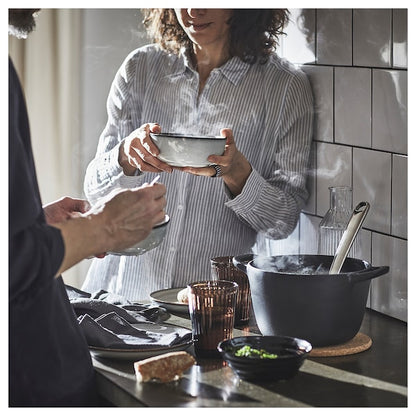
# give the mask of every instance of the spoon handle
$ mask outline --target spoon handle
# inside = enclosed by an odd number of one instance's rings
[[[160,178],[160,175],[158,175],[151,181],[150,186],[154,185]]]
[[[360,202],[355,208],[350,219],[346,229],[343,234],[341,239],[339,243],[330,269],[328,274],[338,274],[341,269],[349,251],[355,239],[370,208],[370,204],[367,202]]]

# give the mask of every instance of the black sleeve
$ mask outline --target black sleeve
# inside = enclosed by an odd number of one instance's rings
[[[63,259],[64,253],[64,244],[60,230],[47,224],[43,212],[36,176],[31,146],[29,126],[25,102],[18,78],[10,59],[9,61],[9,280],[9,301],[24,300],[26,294],[30,293],[30,298],[34,296],[39,289],[52,281]]]

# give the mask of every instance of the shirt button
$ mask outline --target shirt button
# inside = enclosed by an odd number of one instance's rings
[[[183,205],[182,204],[178,204],[177,209],[179,210],[183,210]]]
[[[169,252],[174,252],[175,251],[175,247],[171,246],[169,250],[171,251]]]

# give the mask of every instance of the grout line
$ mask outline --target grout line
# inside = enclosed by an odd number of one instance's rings
[[[394,55],[393,51],[394,45],[394,16],[393,18],[394,13],[394,9],[391,9],[391,23],[390,30],[391,28],[390,39],[390,67],[393,68],[394,68]]]
[[[354,9],[351,9],[351,66],[354,67]]]
[[[336,119],[335,115],[336,113],[335,109],[336,110],[335,106],[336,102],[336,91],[335,84],[336,86],[335,71],[336,71],[335,67],[332,67],[332,80],[333,84],[332,89],[332,108],[333,112],[332,117],[332,124],[333,122],[332,129],[332,143],[335,143]]]
[[[399,156],[406,157],[409,155],[405,153],[400,153],[382,149],[366,147],[365,146],[353,145],[347,143],[337,142],[333,142],[322,140],[312,139],[316,142],[319,143],[328,144],[332,144],[347,147],[366,150],[377,152],[386,153]]]
[[[354,147],[352,147],[351,152],[351,167],[350,180],[352,192],[352,201],[354,201]]]
[[[370,82],[370,95],[371,93],[370,100],[370,145],[372,150],[373,148],[373,141],[374,143],[373,136],[373,123],[374,119],[373,114],[374,108],[373,110],[374,94],[374,69],[370,68],[371,73]]]
[[[315,9],[315,25],[314,29],[315,31],[315,35],[314,44],[315,42],[314,48],[315,64],[318,64],[318,54],[317,56],[318,50],[317,48],[318,44],[318,38],[317,40],[318,34],[318,9]]]
[[[393,238],[406,242],[408,241],[408,238],[395,235],[380,231],[368,228],[368,227],[363,226],[361,229],[369,232],[373,234],[373,233],[381,235],[387,237]],[[318,214],[314,214],[308,211],[303,211],[302,209],[301,213],[309,217],[312,217],[321,219],[324,217],[323,216]]]
[[[391,154],[390,161],[390,225],[390,236],[393,232],[393,154]]]

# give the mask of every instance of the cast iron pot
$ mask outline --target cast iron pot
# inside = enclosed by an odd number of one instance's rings
[[[339,274],[327,274],[334,256],[310,255],[255,257],[247,254],[233,257],[233,264],[247,274],[250,285],[254,314],[259,329],[262,335],[281,335],[301,338],[310,342],[314,348],[339,344],[350,341],[359,331],[364,315],[371,279],[386,274],[389,270],[388,266],[374,267],[365,261],[347,257]],[[321,274],[303,274],[302,268],[310,268]],[[324,268],[322,273],[318,269]]]

